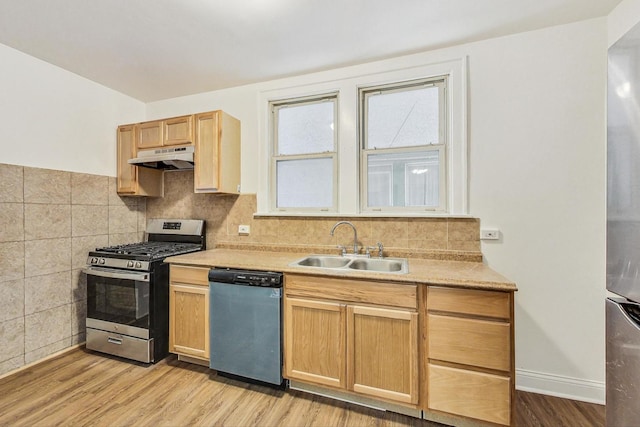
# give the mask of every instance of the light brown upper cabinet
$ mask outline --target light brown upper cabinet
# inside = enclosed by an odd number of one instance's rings
[[[135,166],[128,164],[128,160],[134,156],[135,150],[135,125],[125,125],[119,127],[117,133],[117,193],[132,193],[135,191],[137,175]]]
[[[131,165],[127,162],[137,156],[139,151],[167,146],[194,146],[194,193],[215,193],[236,194],[240,193],[241,145],[240,121],[221,110],[122,126],[118,127],[118,160],[117,193],[123,195],[163,197],[163,171]]]
[[[137,125],[137,130],[138,136],[137,145],[138,149],[145,149],[163,146],[163,121],[153,121],[151,122],[145,122]]]
[[[163,120],[163,145],[184,145],[193,144],[194,140],[193,115],[184,116]]]
[[[240,193],[240,121],[222,111],[214,111],[195,115],[194,192],[199,193]]]
[[[138,149],[150,149],[164,146],[181,145],[192,145],[194,140],[193,123],[193,115],[188,115],[179,117],[172,118],[141,123],[138,126],[138,138],[137,145]]]
[[[138,125],[124,125],[117,128],[117,193],[122,195],[135,196],[141,196],[162,197],[164,193],[163,176],[163,171],[145,168],[139,168],[128,163],[128,160],[135,157],[136,149],[136,136],[138,133]]]

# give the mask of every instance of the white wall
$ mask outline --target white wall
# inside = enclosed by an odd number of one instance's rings
[[[480,217],[482,226],[494,226],[502,230],[503,240],[497,243],[484,243],[482,249],[489,265],[516,281],[519,287],[516,297],[516,361],[519,387],[602,402],[604,398],[604,333],[606,180],[605,113],[606,87],[606,22],[604,18],[498,39],[473,46],[470,60],[471,200],[472,213]]]
[[[0,45],[0,121],[2,129],[0,141],[0,163],[4,163],[69,171],[114,176],[116,172],[115,128],[120,124],[144,120],[145,105],[141,102],[74,74],[3,45]]]
[[[516,348],[517,386],[521,388],[600,402],[604,401],[605,185],[605,101],[607,32],[606,19],[602,18],[379,62],[148,104],[146,116],[150,119],[221,108],[242,120],[243,144],[242,182],[244,191],[253,193],[258,187],[258,102],[260,92],[279,88],[313,84],[363,74],[416,66],[467,56],[469,67],[470,214],[480,218],[483,226],[498,227],[503,233],[502,241],[482,244],[488,265],[518,283],[519,291],[516,295]]]

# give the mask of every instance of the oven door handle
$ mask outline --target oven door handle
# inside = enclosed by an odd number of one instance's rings
[[[145,282],[150,282],[149,273],[135,272],[125,272],[94,268],[90,267],[83,270],[87,275],[90,275],[108,278],[116,279],[131,280]]]

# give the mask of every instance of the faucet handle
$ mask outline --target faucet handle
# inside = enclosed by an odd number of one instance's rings
[[[347,255],[347,251],[345,246],[343,245],[337,245],[337,248],[341,250],[341,256],[343,256],[343,257]]]
[[[383,254],[384,248],[382,243],[381,242],[377,242],[378,256],[379,258],[383,258],[384,255]]]

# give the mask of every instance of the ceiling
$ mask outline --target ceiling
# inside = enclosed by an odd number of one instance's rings
[[[607,15],[622,0],[224,0],[0,0],[0,43],[9,46],[145,102],[192,94],[370,61]]]

